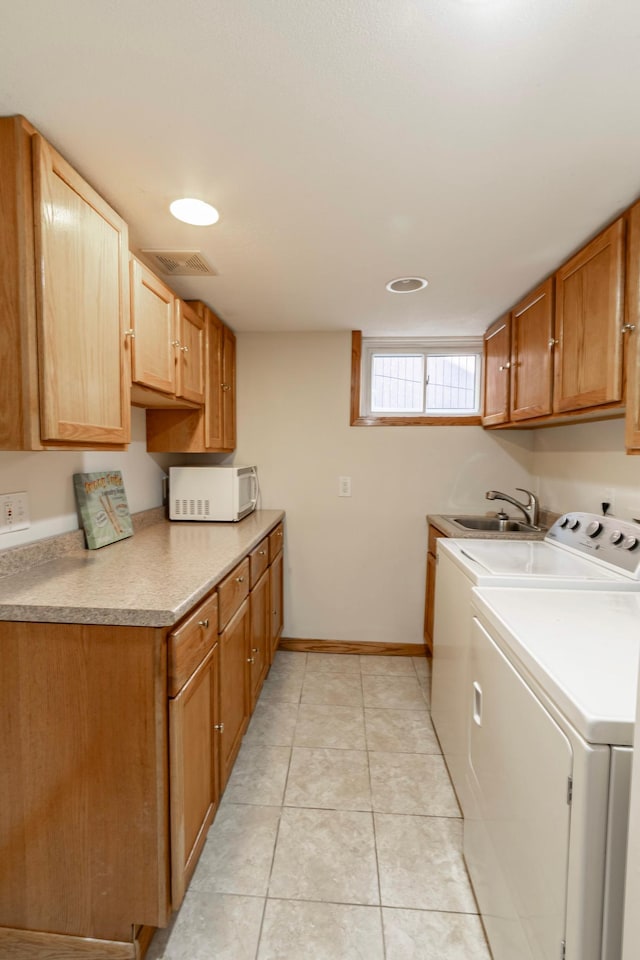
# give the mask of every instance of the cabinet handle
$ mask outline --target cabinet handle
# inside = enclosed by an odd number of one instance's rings
[[[244,576],[240,576],[236,578],[235,577],[235,582],[241,583],[244,582]]]
[[[214,730],[217,730],[222,733],[224,730],[224,723],[222,722],[223,723],[214,724],[213,727]]]
[[[259,652],[259,649],[257,648],[252,648],[252,653],[254,653],[254,654]]]
[[[622,334],[629,332],[631,332],[636,329],[636,325],[631,323],[626,323],[622,326],[621,331]]]
[[[559,344],[559,340],[551,338],[550,340],[549,338],[548,344],[549,348],[553,348],[554,346]]]
[[[266,550],[259,550],[258,553],[261,557],[262,556],[266,555]]]
[[[181,346],[180,349],[182,352],[187,353],[189,352],[189,350],[188,346]]]
[[[131,339],[135,339],[135,333],[134,329],[129,329],[124,332],[124,336],[129,338]]]
[[[206,629],[207,628],[209,627],[209,618],[206,618],[198,621],[198,624]]]
[[[254,664],[255,662],[255,657],[251,657],[247,659],[247,662],[250,664]]]
[[[510,361],[505,363],[505,364],[499,366],[499,370],[502,371],[510,369],[511,365]]]

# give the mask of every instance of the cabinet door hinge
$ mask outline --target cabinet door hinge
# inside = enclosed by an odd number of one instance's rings
[[[573,797],[573,779],[571,775],[567,779],[567,804],[571,805]]]

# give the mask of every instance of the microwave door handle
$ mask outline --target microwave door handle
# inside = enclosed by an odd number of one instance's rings
[[[253,487],[251,498],[252,505],[255,507],[257,503],[258,495],[258,488],[257,475],[255,471],[251,475],[252,489]]]

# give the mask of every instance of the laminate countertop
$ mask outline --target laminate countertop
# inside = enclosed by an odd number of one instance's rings
[[[259,510],[237,523],[179,522],[162,521],[135,532],[132,537],[96,550],[79,549],[0,579],[0,620],[38,622],[104,624],[161,627],[173,625],[220,582],[285,516],[282,510]]]

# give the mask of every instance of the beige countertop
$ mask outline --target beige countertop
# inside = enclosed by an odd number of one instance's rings
[[[232,569],[285,516],[282,510],[259,510],[237,523],[173,522],[161,521],[136,532],[132,537],[97,550],[77,549],[63,556],[0,579],[0,620],[40,622],[108,624],[161,627],[175,624]]]
[[[547,513],[541,513],[540,523],[541,527],[539,531],[509,531],[499,532],[482,530],[464,529],[455,524],[451,523],[451,517],[466,516],[464,512],[450,515],[427,515],[427,521],[447,537],[458,539],[489,539],[512,540],[543,540],[549,528],[558,515]]]

